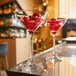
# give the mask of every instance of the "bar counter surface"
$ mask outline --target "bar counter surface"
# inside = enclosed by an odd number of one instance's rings
[[[27,61],[22,62],[19,64],[13,67],[6,71],[8,75],[9,76],[18,76],[16,75],[21,76],[53,76],[53,69],[52,64],[48,59],[52,57],[52,55],[53,47],[49,49],[44,51],[45,52],[42,52],[39,54],[35,56],[34,57],[34,61],[38,66],[42,66],[42,71],[37,71],[34,69],[35,70],[31,70],[33,69],[29,70],[27,68],[26,62],[27,64],[30,60],[31,59],[25,60]],[[72,42],[68,43],[70,42],[63,42],[60,44],[56,45],[55,50],[56,48],[56,52],[62,61],[58,62],[56,62],[55,69],[55,76],[75,76],[76,74],[76,70],[75,72],[76,68],[75,70],[76,67],[72,66],[73,65],[69,63],[71,59],[71,57],[74,57],[75,59],[76,55],[76,43]],[[70,71],[70,75],[69,73]],[[72,71],[73,70],[75,71]]]

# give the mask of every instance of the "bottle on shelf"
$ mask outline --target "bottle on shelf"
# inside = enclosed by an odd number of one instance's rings
[[[0,35],[2,35],[0,37],[5,38],[6,36],[5,31],[4,33],[3,29]]]
[[[12,13],[15,13],[16,11],[17,6],[14,2],[12,5]]]
[[[5,19],[6,23],[6,26],[11,26],[12,22],[12,19],[11,18],[7,18]]]
[[[11,14],[12,12],[12,8],[11,10],[12,7],[10,3],[8,6],[8,14]]]
[[[11,39],[12,38],[14,37],[14,30],[13,29],[9,29],[10,35],[9,33]]]
[[[9,30],[7,28],[5,32],[7,38],[8,36],[9,38]]]
[[[4,13],[3,12],[3,9],[1,7],[0,9],[0,14]]]
[[[3,24],[3,18],[0,18],[0,26],[3,26],[4,22]]]
[[[19,37],[18,30],[16,29],[14,29],[14,38],[18,38]]]
[[[8,9],[6,5],[5,5],[3,10],[3,14],[8,14]]]
[[[5,17],[3,17],[3,25],[6,25]]]
[[[25,37],[25,33],[24,30],[20,29],[19,32],[19,36],[20,38],[24,38]]]

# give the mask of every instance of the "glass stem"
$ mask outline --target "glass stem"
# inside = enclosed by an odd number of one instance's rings
[[[55,55],[55,34],[53,34],[53,44],[54,50],[53,51],[53,55]]]
[[[33,34],[31,34],[31,49],[30,54],[31,52],[30,56],[33,62]]]
[[[55,76],[55,62],[53,65],[53,76]]]
[[[55,34],[53,34],[53,48],[54,46],[53,53],[53,58],[55,58]],[[53,76],[55,76],[55,62],[53,62]]]

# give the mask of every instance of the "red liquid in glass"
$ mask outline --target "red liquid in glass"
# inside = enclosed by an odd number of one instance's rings
[[[63,21],[58,21],[55,19],[51,19],[47,21],[47,27],[51,30],[52,34],[56,34],[56,33],[62,25]]]
[[[33,34],[34,30],[40,25],[43,20],[38,13],[35,13],[31,16],[26,17],[28,16],[21,17],[23,18],[18,17],[18,19],[22,22],[24,26],[28,31],[30,34]]]

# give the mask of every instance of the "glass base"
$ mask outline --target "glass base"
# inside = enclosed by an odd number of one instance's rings
[[[51,62],[54,64],[56,64],[56,62],[60,62],[61,60],[55,53],[53,56],[52,54]]]
[[[30,61],[26,63],[26,71],[34,74],[38,74],[38,75],[42,73],[44,69],[43,70],[43,66],[39,66],[35,63],[32,61]]]
[[[48,61],[52,62],[53,65],[55,65],[57,61],[58,62],[63,61],[56,55],[58,54],[53,54],[52,57],[47,59]]]

